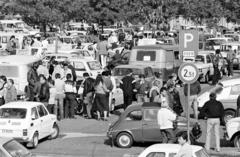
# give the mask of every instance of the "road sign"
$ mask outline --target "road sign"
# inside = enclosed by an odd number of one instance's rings
[[[179,48],[181,55],[182,53],[183,59],[185,58],[189,58],[187,57],[193,58],[193,57],[195,58],[198,52],[199,48],[199,38],[198,31],[194,30],[181,30],[179,36]]]
[[[181,81],[184,81],[182,82],[190,84],[196,82],[199,77],[199,73],[198,68],[193,64],[189,63],[185,63],[181,65],[178,71],[178,75]]]

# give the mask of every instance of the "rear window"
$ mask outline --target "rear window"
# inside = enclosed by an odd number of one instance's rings
[[[31,156],[31,153],[23,146],[16,141],[13,140],[3,145],[3,148],[13,157],[24,157]]]
[[[1,108],[0,111],[0,118],[15,119],[25,119],[26,117],[27,110],[26,109],[18,108]]]
[[[137,51],[137,61],[155,61],[156,59],[156,51]]]
[[[99,62],[97,61],[90,61],[92,62],[87,62],[88,65],[90,70],[101,70],[101,66]]]
[[[0,66],[0,71],[1,75],[5,75],[7,77],[18,77],[19,75],[19,67],[17,66]]]
[[[76,71],[86,71],[84,64],[81,62],[74,62],[73,64],[75,68]]]
[[[144,73],[143,71],[139,69],[125,68],[115,68],[113,73],[115,77],[116,76],[125,76],[129,74],[129,72],[133,73],[135,75],[145,74]]]

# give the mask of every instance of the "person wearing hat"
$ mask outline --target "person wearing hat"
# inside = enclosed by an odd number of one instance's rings
[[[205,103],[201,111],[201,114],[204,115],[204,119],[208,120],[207,121],[207,129],[205,146],[206,150],[210,150],[211,132],[212,129],[214,129],[215,136],[216,140],[216,151],[219,152],[220,150],[220,131],[219,133],[220,126],[220,122],[223,118],[224,113],[224,109],[223,104],[219,101],[216,100],[216,93],[210,93],[209,98],[210,96],[210,100]]]

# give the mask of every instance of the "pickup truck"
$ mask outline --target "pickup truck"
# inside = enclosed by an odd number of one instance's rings
[[[199,71],[200,75],[203,78],[199,81],[203,82],[208,83],[214,74],[214,70],[213,65],[214,54],[210,52],[206,51],[200,51],[196,57],[195,60],[194,64],[196,65]],[[221,60],[220,58],[219,67],[220,73],[221,79],[225,70],[225,62],[223,58]]]

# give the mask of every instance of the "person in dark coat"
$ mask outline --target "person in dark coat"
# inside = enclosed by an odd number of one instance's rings
[[[132,72],[130,71],[128,71],[128,75],[123,78],[121,84],[120,83],[120,87],[123,91],[124,99],[124,109],[125,109],[130,105],[132,104],[134,84],[134,78],[132,76]]]
[[[40,76],[39,74],[40,84],[41,82],[40,92],[38,96],[40,102],[42,102],[47,108],[49,97],[50,97],[49,86],[47,82],[47,80],[45,76],[41,74]]]
[[[34,101],[34,95],[35,97],[34,88],[36,84],[39,80],[37,72],[38,67],[38,63],[34,63],[30,70],[29,70],[27,74],[28,88],[29,92],[28,90],[29,97],[28,100],[30,101]]]
[[[215,57],[214,55],[213,62],[214,74],[212,80],[212,85],[216,85],[218,82],[220,78],[220,72],[218,64],[220,60],[220,51],[218,48],[216,51]]]

